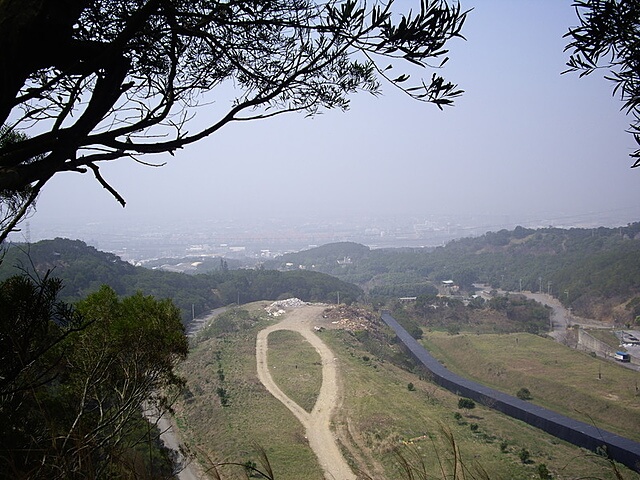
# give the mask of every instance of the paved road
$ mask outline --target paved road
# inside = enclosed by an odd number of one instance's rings
[[[338,376],[336,360],[332,352],[322,340],[312,331],[313,321],[320,316],[325,307],[321,306],[304,306],[288,310],[282,321],[259,332],[256,343],[256,352],[258,377],[265,387],[293,413],[306,429],[306,435],[310,446],[316,455],[327,480],[356,480],[355,476],[339,450],[334,433],[331,429],[331,421],[333,412],[340,399],[337,377]],[[289,330],[297,332],[301,335],[317,350],[321,357],[323,379],[321,388],[315,405],[310,414],[283,393],[273,380],[270,374],[267,360],[268,336],[271,332],[278,330]]]
[[[576,316],[563,306],[559,300],[547,294],[541,293],[522,292],[526,297],[537,301],[552,308],[550,323],[551,322],[549,335],[557,341],[566,345],[566,329],[572,325],[579,325],[582,327],[594,329],[595,328],[610,329],[611,325],[606,323],[580,317]],[[636,363],[621,363],[620,365],[629,369],[640,371],[640,366]],[[626,348],[633,356],[637,356],[640,352],[640,348],[636,347]],[[500,295],[506,292],[500,291]]]
[[[150,421],[156,422],[161,433],[160,437],[166,447],[171,449],[177,453],[177,463],[181,466],[182,470],[177,474],[178,480],[200,480],[208,478],[200,470],[197,464],[189,459],[185,459],[180,452],[180,443],[177,435],[173,428],[175,428],[167,414],[159,418],[151,414],[146,414]],[[193,336],[206,325],[207,325],[219,314],[227,310],[225,306],[212,311],[206,318],[201,319],[197,319],[189,324],[186,329],[186,334],[189,338]]]

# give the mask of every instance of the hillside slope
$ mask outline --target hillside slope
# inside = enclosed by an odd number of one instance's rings
[[[411,295],[427,282],[437,286],[443,280],[452,280],[464,290],[472,292],[474,283],[484,283],[508,291],[528,290],[549,292],[558,298],[563,304],[582,316],[624,323],[633,322],[640,313],[640,222],[618,228],[576,229],[547,228],[534,230],[518,227],[511,231],[489,232],[480,237],[456,240],[437,248],[387,249],[371,250],[363,246],[355,247],[351,244],[337,244],[283,256],[270,266],[274,268],[302,267],[331,274],[346,281],[357,283],[374,296],[380,292],[379,286],[403,286],[393,291],[395,296]]]
[[[64,281],[63,300],[70,302],[77,301],[105,284],[111,286],[118,295],[131,295],[139,291],[146,295],[152,295],[158,298],[170,298],[182,311],[184,320],[190,319],[193,313],[200,315],[211,309],[231,303],[294,297],[307,301],[335,302],[339,294],[342,302],[353,302],[363,293],[360,288],[320,272],[306,271],[283,272],[263,269],[255,270],[229,270],[196,275],[148,269],[134,266],[109,253],[102,252],[80,241],[57,238],[53,240],[45,240],[29,245],[10,245],[6,252],[0,268],[0,280],[22,272],[44,276],[47,271]]]

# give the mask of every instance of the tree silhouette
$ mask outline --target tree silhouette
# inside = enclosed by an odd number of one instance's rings
[[[128,157],[143,164],[143,155],[173,152],[213,134],[229,123],[272,117],[287,112],[302,112],[313,115],[321,109],[349,108],[349,95],[362,90],[377,94],[385,80],[418,100],[435,103],[441,109],[462,92],[435,72],[447,59],[446,43],[460,34],[466,15],[457,4],[449,5],[445,0],[421,1],[417,11],[399,15],[392,1],[331,0],[323,3],[306,0],[235,1],[183,0],[93,0],[46,2],[38,0],[0,1],[0,121],[3,136],[18,132],[30,135],[16,141],[0,143],[0,192],[9,193],[31,189],[30,205],[45,184],[59,171],[90,172],[124,207],[125,201],[101,174],[99,163]],[[430,80],[410,82],[410,65],[435,70]],[[25,214],[18,213],[0,235],[0,242]]]

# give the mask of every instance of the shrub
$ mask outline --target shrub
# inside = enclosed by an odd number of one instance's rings
[[[460,398],[458,402],[458,408],[461,409],[471,409],[475,408],[475,403],[473,400],[466,398]]]
[[[542,480],[551,480],[552,476],[549,471],[546,465],[547,464],[542,463],[538,465],[537,469],[539,477]]]
[[[411,383],[408,383],[407,387],[409,391],[415,391],[415,387],[413,383],[409,382]]]
[[[518,455],[520,459],[523,464],[526,464],[530,462],[530,453],[527,449],[523,448],[522,448],[519,453]]]
[[[529,400],[533,397],[532,396],[530,392],[529,389],[523,387],[519,389],[516,395],[519,399],[524,400]]]

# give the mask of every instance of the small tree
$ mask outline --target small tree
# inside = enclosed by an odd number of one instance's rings
[[[50,279],[37,283],[27,277],[13,277],[0,284],[0,382],[0,412],[4,413],[0,427],[0,471],[8,478],[139,478],[146,475],[139,469],[147,467],[130,461],[142,444],[151,450],[154,439],[151,428],[142,415],[142,404],[152,413],[164,413],[172,401],[164,394],[183,384],[174,371],[175,363],[186,356],[188,346],[178,309],[169,301],[160,301],[138,294],[121,300],[111,288],[104,287],[81,302],[74,309],[56,300],[62,283]]]

